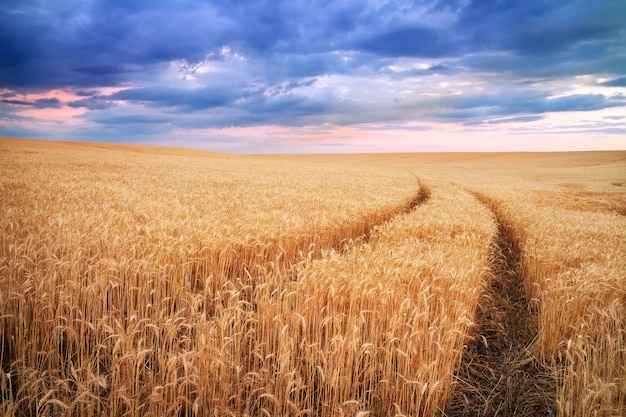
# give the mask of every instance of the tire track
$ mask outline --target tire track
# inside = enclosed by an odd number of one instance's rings
[[[308,258],[304,259],[293,257],[286,259],[284,265],[279,265],[274,273],[288,277],[288,281],[299,282],[302,266],[308,262],[323,259],[326,250],[336,251],[340,256],[345,256],[350,251],[368,243],[377,227],[384,225],[401,216],[406,215],[430,200],[430,190],[417,179],[419,190],[407,203],[388,213],[378,221],[370,223],[366,229],[360,229],[358,235],[349,227],[334,231],[337,237],[334,244],[328,244],[317,248],[309,254]],[[235,333],[232,337],[236,344],[248,347],[236,363],[240,368],[238,372],[243,375],[258,375],[270,368],[276,369],[280,366],[276,359],[275,351],[271,349],[265,351],[254,345],[255,341],[245,340],[248,334],[254,335],[268,332],[268,328],[262,330],[258,315],[261,310],[257,297],[262,297],[257,293],[258,281],[250,273],[247,281],[237,280],[238,285],[244,284],[240,291],[240,300],[244,302],[238,307],[253,320],[246,320],[245,330]],[[250,410],[244,411],[252,415],[261,415],[264,408],[258,408],[263,402],[262,389],[254,392],[246,392],[242,398],[246,398],[244,402],[250,402],[256,405]],[[261,291],[273,298],[275,303],[282,303],[284,281],[275,287],[265,285]],[[322,396],[317,396],[320,400],[316,402],[313,408],[313,416],[323,412],[326,406],[321,401]],[[268,406],[272,415],[281,415],[285,413],[281,410],[282,404],[277,403]],[[321,379],[317,373],[310,380],[313,387],[313,392],[317,392],[316,385],[321,386],[323,382],[323,372]],[[274,329],[277,333],[270,339],[279,341],[285,327],[281,326]],[[267,364],[260,365],[258,359],[258,350],[263,352],[261,356]],[[257,356],[252,355],[252,351],[257,352]],[[323,369],[320,365],[316,368]],[[261,348],[266,349],[267,345]]]
[[[416,178],[419,190],[408,202],[394,209],[384,213],[374,215],[372,221],[364,221],[357,223],[347,223],[333,231],[333,237],[323,243],[309,237],[298,237],[292,242],[283,241],[267,242],[259,242],[256,246],[245,244],[240,247],[230,248],[226,254],[219,254],[224,266],[220,265],[219,272],[227,271],[223,275],[229,279],[247,276],[258,275],[266,272],[267,264],[254,265],[254,261],[261,259],[267,260],[272,258],[271,254],[280,253],[279,259],[274,262],[277,267],[287,271],[296,266],[303,260],[298,255],[310,252],[310,259],[319,259],[324,255],[325,251],[332,250],[339,252],[346,252],[350,247],[368,242],[374,230],[378,227],[391,221],[398,216],[405,215],[427,201],[430,197],[430,190]],[[285,250],[284,245],[291,245],[290,250]],[[243,253],[247,255],[238,256]]]
[[[357,236],[352,233],[345,233],[339,232],[338,234],[343,237],[338,243],[330,245],[319,246],[306,261],[319,260],[324,256],[325,251],[332,250],[340,253],[344,253],[357,246],[365,244],[369,242],[375,229],[392,221],[396,218],[407,214],[428,201],[432,195],[430,189],[421,182],[419,178],[415,177],[419,188],[418,192],[415,194],[408,204],[394,211],[390,215],[386,216],[379,221],[371,224]],[[303,259],[291,259],[284,268],[291,275],[294,282],[298,280],[298,270]]]
[[[448,408],[447,416],[556,416],[555,396],[556,392],[556,383],[549,369],[537,361],[529,348],[538,336],[538,319],[531,311],[525,290],[523,272],[521,266],[521,251],[517,241],[515,228],[499,208],[498,202],[482,194],[471,192],[475,197],[492,211],[497,225],[497,232],[492,243],[491,266],[487,284],[481,296],[475,318],[477,333],[465,348],[459,370],[455,376],[456,388]]]

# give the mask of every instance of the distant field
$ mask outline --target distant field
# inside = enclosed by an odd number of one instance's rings
[[[262,416],[483,416],[502,415],[617,416],[626,412],[626,152],[301,155],[240,156],[163,147],[0,139],[0,414],[8,416]]]

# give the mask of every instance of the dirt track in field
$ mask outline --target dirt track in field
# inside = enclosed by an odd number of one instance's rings
[[[536,361],[530,350],[531,345],[537,336],[538,330],[537,316],[531,312],[524,287],[523,274],[521,268],[521,251],[516,241],[514,228],[501,213],[496,202],[481,194],[474,194],[479,201],[493,211],[497,226],[497,233],[492,244],[491,267],[475,318],[477,327],[476,333],[464,351],[460,368],[456,376],[456,388],[447,411],[446,416],[552,416],[556,414],[555,398],[555,382],[549,372]]]

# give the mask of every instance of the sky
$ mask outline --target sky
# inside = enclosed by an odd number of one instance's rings
[[[0,7],[0,136],[166,145],[242,153],[487,151],[538,151],[626,149],[626,0],[395,0],[62,0],[2,0]]]

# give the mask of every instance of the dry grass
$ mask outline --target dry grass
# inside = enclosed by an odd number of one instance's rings
[[[533,410],[532,396],[553,401],[544,408],[563,416],[623,416],[626,405],[626,288],[625,153],[619,152],[560,154],[438,154],[248,157],[163,148],[0,139],[0,343],[0,414],[11,416],[313,415],[338,416],[440,415],[462,411],[474,415],[522,415]],[[478,365],[483,341],[523,351],[523,355],[482,355],[487,359]],[[500,383],[508,367],[531,384]],[[431,189],[428,202],[420,189],[415,174]],[[487,401],[473,402],[471,391]],[[514,258],[497,256],[512,249]]]

